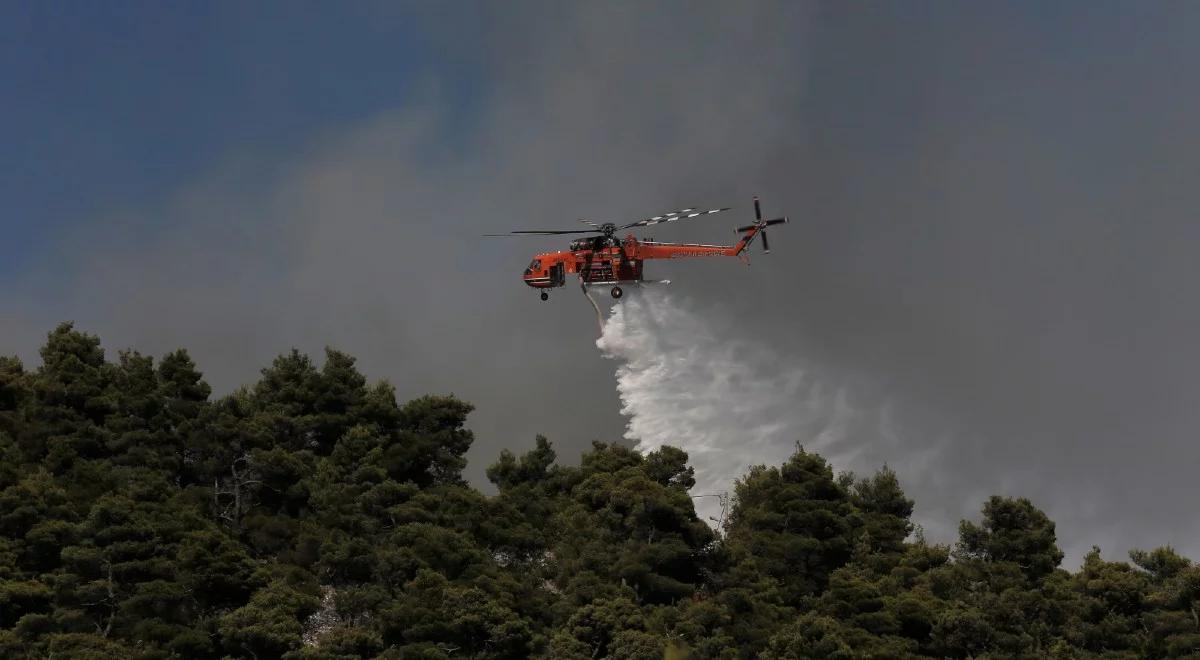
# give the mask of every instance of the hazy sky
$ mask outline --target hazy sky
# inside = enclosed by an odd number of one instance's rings
[[[917,502],[917,516],[941,541],[991,493],[1028,496],[1058,523],[1060,542],[1075,562],[1093,543],[1117,559],[1130,547],[1169,544],[1200,557],[1198,494],[1200,268],[1195,260],[1200,202],[1200,5],[1193,3],[785,3],[106,3],[0,3],[0,349],[33,363],[46,331],[65,318],[101,336],[109,350],[132,346],[153,354],[187,346],[219,391],[250,381],[279,351],[336,346],[357,356],[368,376],[392,380],[404,396],[451,391],[478,405],[470,474],[477,478],[503,446],[520,451],[545,432],[571,462],[591,439],[620,439],[624,430],[611,361],[597,351],[595,317],[576,289],[557,290],[545,304],[518,279],[532,252],[560,247],[555,239],[483,239],[482,232],[577,226],[576,218],[629,220],[685,205],[734,205],[727,214],[654,229],[658,240],[732,241],[731,226],[750,217],[750,195],[793,222],[772,235],[773,254],[745,267],[732,260],[652,265],[687,315],[709,326],[709,339],[753,343],[766,384],[797,367],[870,422],[852,426],[832,455],[857,472],[892,464]],[[802,424],[794,440],[814,443]]]

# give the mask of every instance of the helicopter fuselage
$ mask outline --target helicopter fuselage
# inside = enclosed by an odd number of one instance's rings
[[[563,286],[568,275],[578,275],[584,284],[639,282],[643,280],[643,265],[646,260],[704,257],[737,256],[751,237],[758,231],[757,227],[745,234],[737,245],[717,245],[682,243],[661,243],[650,240],[642,241],[631,235],[622,240],[596,240],[586,246],[580,246],[579,240],[571,246],[577,249],[537,254],[523,273],[523,279],[528,286],[541,289]]]

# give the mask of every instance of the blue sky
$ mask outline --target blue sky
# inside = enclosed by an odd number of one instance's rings
[[[441,80],[439,93],[455,96],[465,119],[484,81],[472,68],[470,48],[438,49],[428,25],[438,12],[407,12],[369,3],[288,3],[285,11],[271,3],[211,2],[30,3],[0,2],[0,73],[4,100],[0,107],[0,197],[6,202],[0,225],[6,239],[0,247],[0,274],[13,274],[71,225],[113,210],[159,198],[225,157],[250,150],[255,158],[268,160],[302,148],[326,127],[343,125],[404,104],[415,90]],[[455,23],[468,43],[472,37],[470,15]]]

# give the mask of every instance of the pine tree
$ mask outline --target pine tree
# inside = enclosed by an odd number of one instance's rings
[[[821,457],[800,449],[779,468],[755,465],[735,486],[734,500],[727,525],[727,542],[735,561],[751,562],[778,584],[785,603],[793,605],[823,590],[831,573],[850,559],[857,533],[862,527],[861,514],[855,509],[845,488],[835,480],[831,469]]]
[[[901,488],[895,472],[885,467],[868,479],[858,480],[850,490],[851,502],[861,514],[862,526],[860,538],[865,541],[869,553],[890,556],[894,556],[904,552],[906,539],[913,529],[910,519],[914,504],[913,500],[906,497]]]

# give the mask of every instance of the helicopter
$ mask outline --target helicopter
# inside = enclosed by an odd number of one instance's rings
[[[549,300],[549,289],[564,286],[568,274],[578,275],[581,287],[610,286],[611,298],[620,299],[623,295],[622,285],[669,284],[670,280],[644,280],[643,264],[646,260],[709,257],[737,257],[745,260],[744,252],[760,234],[765,254],[770,252],[766,228],[788,222],[787,216],[763,221],[759,198],[754,196],[755,222],[737,227],[735,231],[743,236],[734,245],[717,245],[693,243],[669,243],[637,238],[631,232],[623,238],[617,238],[617,232],[638,227],[644,227],[728,211],[729,207],[704,210],[690,207],[620,225],[611,222],[599,223],[585,219],[579,220],[593,228],[580,230],[523,230],[502,234],[484,234],[488,236],[596,234],[572,240],[567,250],[536,254],[522,275],[525,284],[539,290],[541,301]]]

